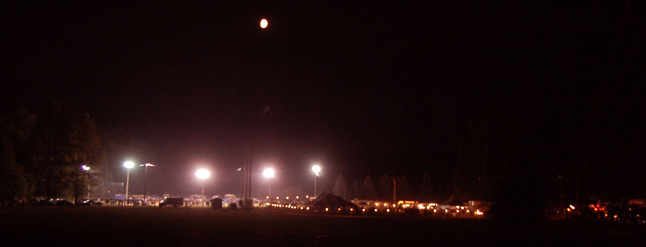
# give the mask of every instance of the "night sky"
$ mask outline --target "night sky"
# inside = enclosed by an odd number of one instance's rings
[[[236,169],[244,166],[250,145],[255,170],[252,196],[264,197],[267,183],[260,175],[261,169],[271,165],[277,172],[271,189],[281,196],[313,194],[312,163],[319,162],[324,169],[318,187],[330,190],[339,172],[353,180],[370,175],[375,183],[384,175],[404,175],[415,182],[427,171],[438,181],[450,182],[466,132],[487,112],[516,112],[520,123],[529,122],[551,169],[579,162],[611,176],[606,181],[618,181],[629,175],[630,182],[645,180],[646,110],[644,81],[645,3],[625,1],[596,1],[585,5],[473,1],[427,1],[403,3],[399,1],[303,1],[253,4],[230,1],[190,1],[186,3],[126,3],[112,1],[13,3],[2,7],[2,83],[0,95],[2,114],[8,114],[17,107],[35,109],[55,99],[77,111],[89,113],[106,142],[130,143],[108,159],[116,181],[124,181],[126,174],[121,165],[126,159],[158,165],[149,170],[149,190],[154,193],[199,194],[201,185],[193,173],[204,166],[214,173],[206,182],[206,194],[240,193],[240,174]],[[143,192],[143,170],[131,170],[131,193]],[[268,29],[258,27],[262,17],[270,20]],[[630,186],[614,184],[623,190]]]

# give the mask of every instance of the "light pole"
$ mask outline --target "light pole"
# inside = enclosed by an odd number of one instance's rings
[[[196,176],[200,179],[202,180],[202,198],[204,195],[204,180],[210,176],[210,172],[208,170],[204,169],[200,169],[196,172]]]
[[[244,198],[244,177],[245,173],[244,172],[245,168],[238,168],[237,171],[239,171],[241,175],[241,198]],[[239,205],[242,206],[242,205],[243,204]]]
[[[126,202],[128,201],[129,183],[129,172],[132,167],[134,167],[134,163],[130,161],[125,161],[123,165],[127,168],[127,180],[126,185],[125,198]]]
[[[321,171],[321,167],[319,165],[315,165],[312,167],[312,171],[315,173],[314,186],[314,194],[316,197],[317,193],[317,183],[316,181],[318,176],[320,176],[319,173]]]
[[[150,163],[146,163],[144,164],[139,165],[145,167],[145,173],[144,190],[144,205],[148,206],[147,205],[147,197],[146,193],[147,179],[147,168],[150,166],[156,166]]]
[[[274,170],[270,168],[268,168],[263,171],[263,176],[267,177],[268,179],[268,184],[269,192],[268,199],[269,197],[271,202],[271,190],[270,181],[271,177],[274,177]]]
[[[86,171],[87,171],[88,179],[89,177],[89,173],[90,167],[85,165],[82,165],[82,169]],[[90,199],[90,183],[88,180],[88,197],[86,198]]]

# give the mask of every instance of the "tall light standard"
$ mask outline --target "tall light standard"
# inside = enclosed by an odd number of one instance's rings
[[[129,172],[132,167],[134,167],[134,163],[130,161],[125,161],[123,165],[127,168],[127,180],[126,185],[125,198],[126,202],[128,201],[129,183]]]
[[[271,177],[274,177],[274,170],[270,168],[268,168],[263,171],[263,176],[267,177],[268,179],[269,196],[268,196],[271,202],[271,190],[270,181]]]
[[[244,180],[245,174],[244,172],[245,168],[238,168],[237,171],[239,171],[241,175],[241,198],[244,198]],[[242,203],[239,204],[242,206]]]
[[[319,174],[320,170],[321,172],[321,167],[319,165],[315,165],[312,167],[312,171],[315,173],[314,190],[315,194],[314,192],[315,197],[317,194],[317,181],[316,183],[317,177],[321,176]]]
[[[196,172],[196,176],[200,179],[202,180],[202,198],[204,195],[204,180],[210,176],[210,172],[208,170],[204,169],[200,169]]]
[[[147,205],[147,196],[146,192],[147,180],[147,168],[150,166],[156,166],[150,163],[146,163],[144,164],[139,165],[145,167],[145,173],[144,190],[144,205],[148,206]]]
[[[87,171],[88,177],[89,179],[89,173],[90,167],[85,165],[82,165],[82,169],[86,171]],[[90,183],[88,180],[88,197],[86,198],[90,199]]]

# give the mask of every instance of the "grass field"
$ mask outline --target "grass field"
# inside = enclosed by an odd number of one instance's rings
[[[528,227],[509,227],[491,224],[488,220],[458,219],[433,219],[417,217],[335,217],[316,215],[298,215],[275,210],[258,209],[249,213],[239,210],[216,210],[205,208],[112,207],[25,207],[0,208],[0,221],[3,225],[2,236],[4,241],[25,246],[50,246],[59,244],[77,246],[285,246],[508,246],[646,246],[646,229],[642,227],[585,222],[551,221],[540,226]]]

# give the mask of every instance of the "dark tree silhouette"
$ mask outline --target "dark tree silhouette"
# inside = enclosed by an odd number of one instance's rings
[[[10,137],[17,144],[15,150],[15,160],[24,167],[24,172],[29,194],[31,196],[51,198],[62,197],[77,197],[80,193],[78,188],[85,188],[89,181],[85,179],[78,179],[80,175],[77,168],[84,164],[90,166],[96,171],[100,171],[100,140],[93,120],[87,115],[74,114],[69,108],[63,106],[55,101],[37,114],[24,110],[17,111],[12,122],[13,126]],[[83,182],[83,186],[76,184]]]
[[[373,181],[372,180],[368,174],[364,180],[362,184],[362,189],[364,198],[369,199],[377,199],[376,192]]]
[[[335,181],[335,183],[333,189],[333,194],[340,196],[346,199],[350,199],[349,196],[347,185],[347,183],[343,174],[339,174],[339,175]]]
[[[394,199],[393,196],[393,178],[388,176],[389,175],[384,175],[380,180],[379,185],[380,187],[379,192],[381,201],[382,200],[387,201],[391,201]]]
[[[424,173],[421,184],[420,183],[418,194],[418,200],[421,201],[430,201],[436,193],[429,173]]]
[[[532,105],[522,100],[512,100],[513,104],[508,104],[503,107],[495,104],[491,105],[480,114],[472,117],[469,128],[459,149],[458,163],[452,182],[454,191],[460,201],[477,200],[482,200],[494,202],[490,211],[492,217],[505,222],[515,221],[534,222],[541,219],[544,214],[546,174],[547,168],[543,162],[547,154],[542,151],[545,142],[537,129],[541,126],[542,121],[535,115],[530,115]]]
[[[366,199],[363,193],[363,191],[361,185],[358,180],[354,180],[356,181],[353,184],[353,186],[350,194],[350,198],[362,199]]]
[[[396,182],[397,188],[397,200],[410,200],[414,199],[410,184],[406,176],[404,175],[405,176],[397,177],[397,184]]]
[[[8,137],[5,136],[0,133],[0,204],[6,204],[13,203],[14,199],[23,197],[27,191],[27,187],[23,172],[22,166],[21,166],[15,162],[15,157],[14,148]]]

